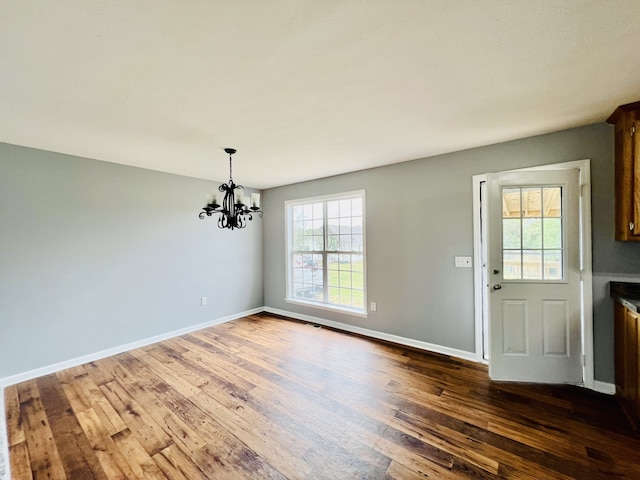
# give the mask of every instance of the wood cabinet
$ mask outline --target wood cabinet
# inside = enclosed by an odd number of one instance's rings
[[[640,101],[630,104],[619,106],[608,119],[607,122],[614,125],[615,132],[615,240],[630,241],[640,241]]]
[[[640,427],[640,330],[639,326],[640,320],[640,315],[624,306],[619,302],[615,302],[614,326],[615,344],[615,371],[616,395],[623,409],[635,428]]]

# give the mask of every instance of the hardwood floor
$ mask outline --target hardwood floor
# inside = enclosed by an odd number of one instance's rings
[[[248,317],[12,386],[5,390],[10,463],[14,479],[276,479],[397,479],[504,478],[559,479],[640,478],[640,434],[631,430],[613,398],[575,387],[537,386],[489,382],[485,366],[383,343],[264,314]]]

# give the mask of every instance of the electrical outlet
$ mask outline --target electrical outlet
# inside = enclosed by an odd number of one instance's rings
[[[207,304],[207,297],[201,297],[201,306],[206,306]]]
[[[454,259],[455,267],[460,268],[471,268],[472,266],[472,257],[468,256],[455,256]]]
[[[375,302],[370,302],[370,310],[375,312],[376,310],[377,312],[377,303]]]

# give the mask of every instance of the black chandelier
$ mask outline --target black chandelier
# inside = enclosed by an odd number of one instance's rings
[[[261,219],[264,213],[260,210],[260,193],[252,193],[250,197],[246,197],[243,193],[244,187],[233,182],[232,175],[232,155],[236,153],[236,149],[230,148],[225,148],[225,152],[229,154],[229,182],[220,185],[217,192],[207,196],[207,204],[203,207],[203,211],[199,213],[199,218],[203,219],[207,216],[211,216],[215,213],[219,213],[218,222],[218,227],[232,229],[243,228],[247,225],[247,221],[253,220],[253,214],[258,214]]]

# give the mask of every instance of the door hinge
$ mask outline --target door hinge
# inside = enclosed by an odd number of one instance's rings
[[[630,136],[633,136],[634,135],[636,131],[636,127],[634,126],[633,125],[630,129]]]
[[[582,354],[582,365],[585,366],[586,366],[586,355],[584,354]]]
[[[635,226],[634,222],[630,222],[629,225],[629,229],[630,231],[634,231],[635,227]]]

